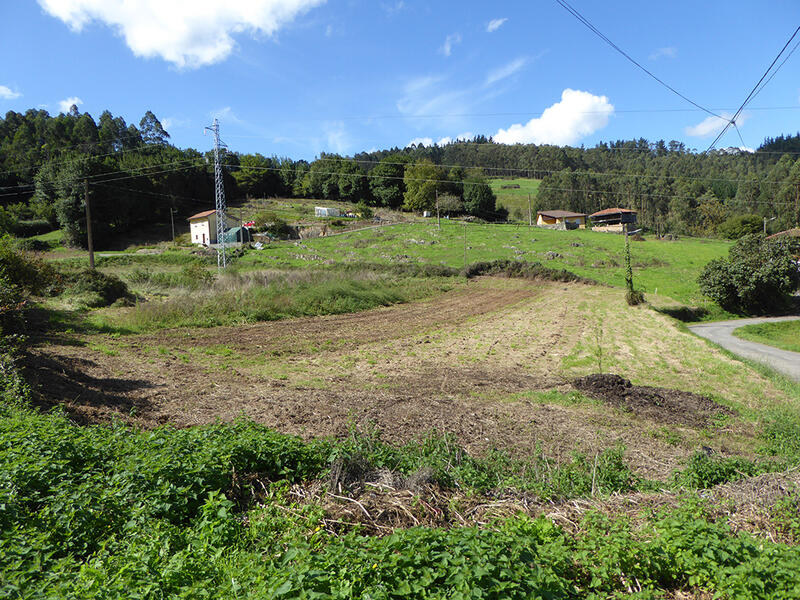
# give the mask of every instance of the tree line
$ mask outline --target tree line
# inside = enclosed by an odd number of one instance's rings
[[[469,142],[456,142],[442,146],[412,146],[408,148],[358,154],[354,158],[374,163],[391,154],[399,153],[412,161],[429,160],[439,165],[459,165],[465,168],[480,166],[489,177],[528,177],[542,180],[534,206],[534,210],[561,209],[590,214],[595,211],[614,206],[637,210],[641,221],[646,227],[690,235],[718,235],[725,221],[744,215],[772,218],[771,227],[777,231],[796,226],[800,218],[800,134],[766,139],[755,153],[733,149],[723,149],[701,154],[677,141],[620,140],[613,142],[602,142],[591,148],[525,144],[507,145],[493,143],[492,138],[478,137]]]
[[[414,211],[441,209],[444,214],[467,214],[486,219],[504,219],[507,215],[497,204],[488,182],[489,177],[526,177],[542,179],[533,209],[562,209],[588,213],[612,206],[636,209],[643,226],[681,234],[719,235],[730,229],[730,221],[748,214],[751,224],[775,217],[770,227],[781,230],[796,225],[800,216],[800,134],[766,139],[756,153],[728,149],[701,154],[676,141],[620,140],[579,148],[529,144],[503,145],[482,136],[441,146],[414,146],[358,153],[351,157],[323,153],[313,162],[253,153],[227,152],[223,158],[227,197],[300,197],[336,200]],[[67,244],[85,244],[84,194],[87,181],[99,248],[115,235],[146,223],[168,221],[172,210],[180,219],[213,205],[213,160],[210,152],[177,148],[155,114],[148,110],[136,126],[105,110],[98,120],[74,107],[54,117],[43,110],[10,111],[0,121],[0,230],[22,235],[57,226],[65,231]]]

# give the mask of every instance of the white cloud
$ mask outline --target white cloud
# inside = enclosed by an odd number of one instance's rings
[[[527,143],[563,145],[572,145],[580,139],[605,127],[615,109],[606,96],[597,96],[585,91],[566,89],[562,93],[561,100],[548,108],[538,117],[530,120],[525,125],[515,124],[506,129],[500,129],[494,136],[494,142],[508,144]]]
[[[393,3],[387,3],[385,2],[381,4],[382,8],[387,14],[391,16],[402,11],[408,7],[404,1],[401,0]]]
[[[436,145],[441,147],[454,142],[464,141],[468,141],[474,137],[474,134],[471,132],[465,132],[458,135],[454,138],[449,136],[445,136],[439,139],[436,143]],[[423,138],[426,139],[431,139],[429,138]]]
[[[721,112],[720,117],[710,116],[694,126],[689,126],[685,128],[686,134],[695,137],[709,137],[713,135],[717,135],[727,124],[734,115],[726,112]],[[750,117],[745,113],[741,113],[736,121],[736,125],[740,126]]]
[[[334,31],[333,25],[328,24],[325,31],[325,35],[326,37],[330,37],[333,35]]]
[[[498,19],[493,19],[487,24],[486,31],[490,33],[497,31],[508,19],[506,18],[496,18]]]
[[[447,57],[449,57],[452,53],[453,46],[461,42],[462,40],[460,33],[455,33],[447,36],[443,45],[439,50],[440,53]]]
[[[73,96],[60,101],[59,102],[59,111],[62,113],[68,113],[72,105],[80,106],[84,103],[79,97]]]
[[[23,95],[19,92],[13,91],[8,87],[0,84],[0,98],[4,99],[11,100],[21,97]]]
[[[191,124],[191,120],[179,117],[166,117],[160,120],[160,121],[164,129],[168,131],[173,128],[182,128],[187,126]]]
[[[328,149],[338,154],[345,154],[351,145],[350,137],[346,130],[344,123],[341,121],[331,121],[324,124],[323,128],[325,135]]]
[[[465,90],[451,89],[447,86],[443,85],[445,81],[443,77],[435,76],[424,76],[409,81],[405,86],[403,96],[397,101],[397,108],[402,114],[413,117],[439,115],[452,115],[465,112],[467,92]]]
[[[649,60],[657,60],[661,58],[667,58],[671,59],[676,58],[677,54],[677,47],[663,47],[658,49],[649,56]]]
[[[232,52],[235,42],[231,35],[246,32],[252,35],[272,35],[299,15],[325,2],[325,0],[229,0],[222,2],[206,0],[38,0],[43,9],[51,15],[63,21],[76,32],[93,21],[101,22],[116,30],[136,56],[150,58],[158,56],[182,68],[194,68],[222,61]]]
[[[237,115],[229,105],[212,111],[209,114],[211,119],[217,118],[224,123],[231,123],[243,126],[248,126],[247,122],[238,117]]]
[[[505,65],[489,72],[486,81],[486,85],[490,85],[511,76],[523,68],[527,64],[528,60],[526,57],[520,57]]]
[[[407,147],[414,145],[421,146],[419,145],[426,146],[434,146],[433,139],[429,137],[418,137],[411,140],[406,146]]]

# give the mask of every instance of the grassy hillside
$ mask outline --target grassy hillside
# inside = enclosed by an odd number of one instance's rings
[[[624,286],[624,270],[622,264],[624,240],[622,236],[588,231],[556,231],[517,225],[466,225],[444,220],[440,231],[432,224],[406,224],[360,231],[338,236],[275,244],[261,251],[250,252],[238,264],[252,268],[278,265],[305,266],[313,264],[370,262],[379,263],[417,262],[458,267],[464,267],[466,245],[466,262],[512,259],[543,262],[552,268],[564,268],[577,274],[616,286]],[[682,303],[696,305],[704,303],[696,282],[701,270],[711,259],[726,256],[730,242],[714,240],[683,239],[669,243],[650,238],[642,242],[631,242],[635,283],[647,293],[666,296]]]
[[[509,179],[501,178],[492,178],[489,183],[497,198],[497,206],[507,209],[509,213],[509,220],[528,222],[528,203],[529,195],[532,200],[534,212],[535,210],[535,200],[541,180],[536,179],[518,178]],[[503,186],[511,186],[516,184],[520,188],[511,188],[503,189]],[[534,213],[533,220],[537,219]]]

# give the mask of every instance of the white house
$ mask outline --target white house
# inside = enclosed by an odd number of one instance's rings
[[[339,209],[334,207],[315,207],[315,217],[338,217],[342,215]]]
[[[188,218],[190,225],[190,238],[192,243],[204,246],[217,243],[217,222],[215,209],[198,213]],[[224,229],[229,229],[234,220],[228,215],[224,215]]]

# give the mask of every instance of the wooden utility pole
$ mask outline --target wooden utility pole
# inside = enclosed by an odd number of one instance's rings
[[[93,247],[92,228],[89,193],[89,186],[88,179],[84,179],[84,193],[86,217],[87,238],[87,242],[89,254],[89,263],[90,269],[94,269],[95,267]]]
[[[463,224],[464,232],[464,269],[466,272],[467,264],[467,224],[465,223]]]
[[[796,185],[795,211],[795,223],[796,227],[800,227],[800,214],[799,210],[800,204],[800,181],[794,185]]]
[[[529,223],[529,228],[532,227],[532,212],[531,199],[531,195],[529,191],[528,196],[528,203]]]
[[[439,201],[438,190],[436,190],[435,193],[436,200],[437,222],[437,229],[439,230],[441,229],[440,222],[440,214]]]
[[[175,242],[175,238],[174,217],[174,210],[171,206],[170,209],[171,225],[172,235],[172,239],[173,245]]]

